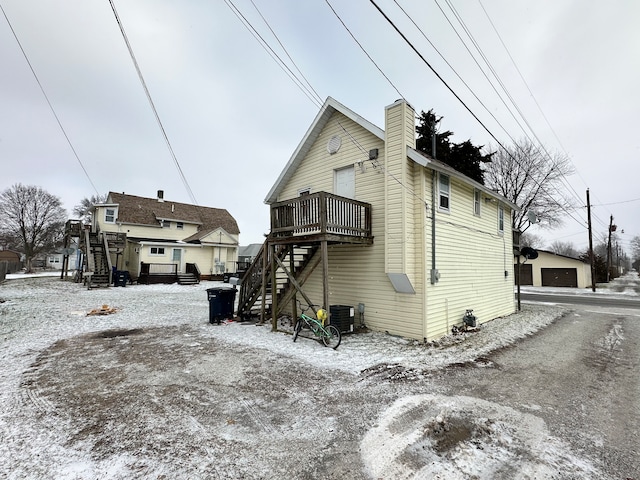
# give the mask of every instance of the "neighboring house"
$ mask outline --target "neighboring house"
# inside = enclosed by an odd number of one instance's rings
[[[329,97],[265,199],[271,208],[271,232],[266,241],[269,271],[260,271],[258,257],[244,278],[240,294],[239,315],[248,314],[261,296],[256,289],[267,292],[275,280],[277,286],[270,310],[272,321],[282,312],[292,313],[294,292],[299,300],[329,307],[351,307],[356,323],[363,322],[370,329],[421,340],[432,340],[450,332],[453,326],[461,323],[466,309],[473,309],[480,323],[515,312],[513,257],[512,213],[517,207],[506,199],[448,166],[415,150],[415,112],[409,104],[400,100],[385,108],[385,130],[380,129],[333,99]]]
[[[143,278],[145,282],[164,281],[176,281],[179,273],[196,272],[199,279],[219,278],[226,272],[235,272],[237,258],[239,231],[236,221],[227,210],[174,202],[165,200],[163,191],[159,189],[157,198],[148,198],[120,193],[110,192],[105,203],[94,205],[91,229],[92,233],[106,234],[110,253],[110,268],[121,271],[127,271],[133,279]]]
[[[50,269],[57,270],[61,270],[63,265],[63,261],[64,255],[60,251],[55,253],[51,253],[46,255],[45,268]]]
[[[259,253],[261,248],[262,248],[262,244],[251,244],[239,247],[238,254],[238,264],[246,265],[252,263]]]
[[[14,263],[19,263],[21,260],[21,254],[18,252],[11,250],[4,250],[0,249],[0,261],[4,261]]]
[[[590,264],[579,259],[542,250],[537,250],[538,256],[536,259],[523,261],[523,257],[521,257],[520,271],[521,285],[563,287],[587,288],[591,287],[591,269]],[[516,267],[515,265],[517,279],[517,264]]]
[[[0,263],[4,263],[4,269],[5,273],[14,273],[22,269],[23,264],[21,260],[22,256],[20,253],[12,250],[0,250]]]

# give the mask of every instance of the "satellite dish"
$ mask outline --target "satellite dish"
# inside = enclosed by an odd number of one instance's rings
[[[531,211],[528,211],[527,213],[527,217],[530,223],[534,224],[537,223],[537,219],[538,220],[536,215],[535,212]]]
[[[522,247],[524,248],[520,249],[520,254],[526,258],[532,260],[537,258],[538,256],[538,252],[534,249],[530,247]]]

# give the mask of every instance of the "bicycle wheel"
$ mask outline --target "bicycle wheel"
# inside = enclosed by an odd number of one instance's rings
[[[302,319],[298,319],[298,320],[294,328],[293,335],[293,341],[295,342],[302,328],[302,323],[303,323]]]
[[[338,328],[333,325],[328,325],[330,326],[325,327],[326,333],[322,335],[322,340],[325,346],[331,347],[333,350],[337,349],[340,344],[341,340],[341,334]]]

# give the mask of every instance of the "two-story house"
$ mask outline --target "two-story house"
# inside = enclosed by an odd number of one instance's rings
[[[511,213],[518,206],[448,166],[416,150],[415,111],[406,101],[400,100],[385,108],[385,130],[374,125],[332,98],[328,98],[265,199],[271,208],[271,231],[260,256],[244,278],[240,296],[239,315],[248,314],[254,305],[261,305],[261,315],[271,314],[272,320],[282,313],[296,314],[295,298],[329,309],[333,306],[351,306],[356,323],[361,322],[371,329],[414,339],[430,340],[449,333],[454,325],[460,325],[466,309],[473,309],[480,323],[515,312]]]
[[[105,203],[93,205],[91,232],[95,235],[101,234],[104,240],[96,239],[92,243],[105,245],[103,250],[109,251],[108,261],[110,269],[129,272],[130,277],[144,283],[179,281],[179,274],[189,273],[203,279],[221,278],[225,272],[235,272],[238,250],[239,230],[236,221],[227,210],[164,200],[164,191],[159,190],[156,198],[148,198],[121,193],[110,192]],[[95,263],[93,270],[101,268]]]

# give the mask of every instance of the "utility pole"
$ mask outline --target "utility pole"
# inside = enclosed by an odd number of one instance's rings
[[[610,218],[610,222],[608,235],[607,252],[607,274],[606,278],[608,283],[610,280],[610,274],[612,263],[612,254],[611,239],[612,233],[615,229],[615,226],[613,224],[613,217],[611,214]]]
[[[589,189],[586,190],[587,206],[588,225],[589,245],[589,254],[591,269],[592,288],[592,292],[596,291],[595,265],[593,249],[592,233],[591,214],[591,207],[590,200]]]

